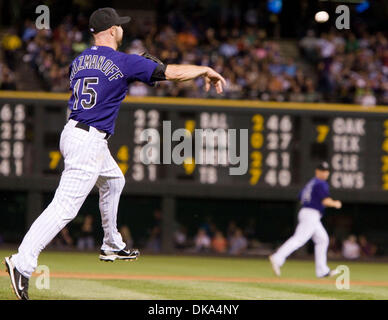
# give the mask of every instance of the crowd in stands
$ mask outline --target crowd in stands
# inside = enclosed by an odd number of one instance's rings
[[[317,82],[317,90],[322,93],[325,101],[360,104],[366,106],[373,106],[377,104],[388,104],[388,38],[382,33],[370,34],[364,30],[357,36],[352,32],[344,34],[338,31],[332,31],[328,33],[322,33],[319,37],[315,36],[314,31],[309,30],[307,34],[300,42],[300,47],[304,57],[315,66],[316,73],[318,77]]]
[[[301,60],[297,61],[283,54],[278,41],[269,39],[265,30],[251,24],[240,28],[200,28],[188,21],[178,24],[174,23],[174,14],[168,18],[168,24],[152,26],[134,34],[126,33],[121,50],[127,53],[139,54],[146,51],[158,57],[167,64],[178,63],[210,65],[227,79],[227,86],[223,98],[240,99],[256,99],[264,101],[331,102],[356,103],[371,106],[378,104],[388,104],[388,39],[383,33],[370,34],[365,31],[358,33],[334,31],[317,36],[312,29],[300,40]],[[75,19],[68,15],[54,30],[36,30],[34,23],[27,20],[20,36],[23,46],[23,60],[31,65],[46,85],[46,89],[55,92],[65,92],[69,89],[68,72],[71,60],[91,44],[92,39],[87,29],[87,18],[81,16]],[[206,93],[203,89],[203,80],[200,78],[195,81],[179,83],[161,82],[155,87],[149,87],[141,83],[132,83],[129,88],[129,95],[136,96],[152,95],[157,96],[205,97],[216,98],[216,92]],[[0,78],[5,87],[12,86],[12,72],[0,63]]]
[[[237,256],[242,255],[270,255],[276,248],[273,243],[261,243],[256,233],[256,220],[252,218],[242,226],[237,225],[235,221],[231,220],[225,229],[219,228],[211,219],[207,219],[199,225],[195,234],[189,234],[186,227],[182,225],[177,225],[173,237],[173,241],[176,252],[203,254],[217,254]],[[70,227],[65,227],[52,242],[50,246],[57,249],[76,249],[82,251],[89,251],[98,250],[100,240],[95,231],[100,227],[95,222],[92,215],[78,217]],[[362,258],[370,258],[378,255],[378,247],[370,241],[362,234],[358,236],[349,234],[342,240],[331,234],[328,250],[329,259],[339,259],[356,260]],[[147,252],[160,253],[162,249],[161,224],[161,210],[155,210],[152,223],[142,239],[133,239],[130,229],[127,225],[120,225],[119,231],[128,248],[139,248]],[[297,254],[307,255],[307,244],[304,249],[298,250]],[[0,235],[0,245],[2,240]]]
[[[14,53],[21,48],[22,42],[14,30],[11,29],[10,31],[3,35],[3,36],[0,40],[0,90],[17,90],[15,72],[16,63]]]
[[[5,62],[0,60],[0,90],[16,90],[16,86],[15,75],[14,73],[8,66]]]
[[[372,242],[368,241],[365,235],[361,235],[357,237],[351,233],[340,245],[338,240],[333,236],[330,237],[330,241],[328,250],[328,254],[329,258],[344,258],[350,260],[356,260],[360,258],[366,258],[375,256],[378,248]]]
[[[97,231],[100,226],[97,227],[97,224],[91,213],[84,216],[78,216],[75,220],[73,224],[62,229],[58,235],[53,239],[49,246],[53,248],[62,250],[71,249],[76,249],[80,251],[90,251],[97,250],[97,248],[101,239],[98,239],[99,235]],[[134,242],[130,230],[126,224],[120,226],[119,231],[122,236],[123,241],[125,242],[128,248],[133,248]],[[1,235],[0,237],[0,245],[1,243]]]
[[[83,34],[79,26],[82,26],[82,20],[77,26],[73,25],[70,17],[66,17],[63,23],[53,30],[36,30],[34,23],[30,21],[26,21],[24,31],[22,35],[22,39],[25,47],[25,53],[23,61],[31,65],[46,85],[46,89],[55,92],[65,92],[69,90],[69,66],[73,58],[87,48],[88,44],[85,40],[87,32],[83,26]]]

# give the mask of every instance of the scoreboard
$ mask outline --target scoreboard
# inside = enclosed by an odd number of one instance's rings
[[[123,101],[116,124],[115,134],[109,140],[109,147],[127,181],[124,193],[131,194],[183,197],[206,197],[248,199],[295,200],[297,193],[313,175],[316,164],[324,160],[330,162],[331,170],[329,180],[333,196],[349,202],[373,202],[388,203],[388,107],[367,108],[351,105],[317,104],[170,98],[128,98]],[[63,166],[63,160],[59,150],[59,137],[68,116],[67,104],[68,94],[58,94],[2,91],[0,95],[0,185],[1,190],[54,191],[58,183]],[[145,145],[152,146],[145,151]]]

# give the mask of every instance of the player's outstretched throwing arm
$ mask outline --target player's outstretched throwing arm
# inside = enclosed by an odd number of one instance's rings
[[[206,66],[186,65],[167,65],[166,72],[165,70],[166,80],[179,81],[185,81],[189,80],[194,79],[201,76],[205,78],[205,87],[206,91],[209,91],[211,85],[214,85],[218,94],[223,93],[223,88],[226,84],[225,79],[221,75],[211,68]]]
[[[164,80],[175,81],[185,81],[194,79],[200,77],[204,77],[205,81],[205,87],[206,91],[210,90],[211,85],[214,85],[218,94],[221,94],[223,91],[223,87],[226,86],[226,82],[224,78],[212,68],[206,66],[188,65],[184,65],[170,64],[166,65],[161,61],[157,58],[147,53],[143,53],[142,56],[157,63],[158,65],[152,75],[151,81],[160,81]]]
[[[333,200],[333,199],[329,197],[324,199],[323,198],[322,205],[324,205],[326,207],[332,207],[337,209],[341,209],[342,205],[341,201],[337,200]]]

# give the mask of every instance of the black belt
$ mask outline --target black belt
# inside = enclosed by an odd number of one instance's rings
[[[90,127],[90,126],[80,122],[79,122],[74,126],[81,129],[82,129],[86,131],[89,131]],[[111,135],[107,133],[106,133],[105,137],[103,138],[107,140],[109,139]],[[104,133],[106,132],[96,129],[99,131],[103,133]]]

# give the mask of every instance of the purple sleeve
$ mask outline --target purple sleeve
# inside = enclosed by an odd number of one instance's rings
[[[124,63],[123,62],[124,75],[128,81],[140,81],[145,83],[152,86],[151,77],[155,69],[158,64],[150,60],[138,55],[134,54],[125,54]]]
[[[329,197],[330,195],[329,191],[329,187],[327,183],[320,183],[315,186],[316,190],[315,191],[318,197],[322,200]]]

